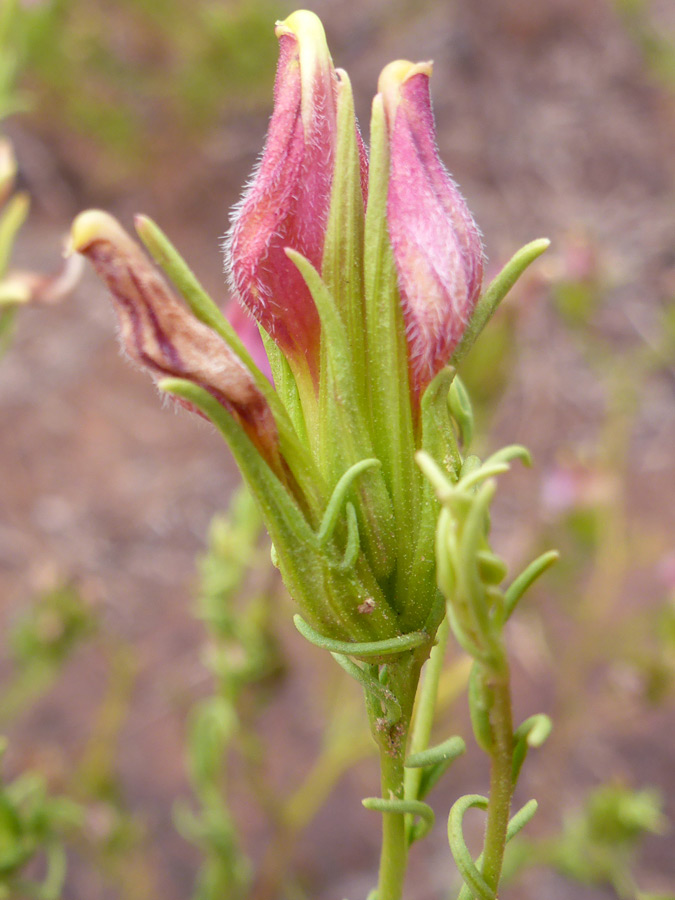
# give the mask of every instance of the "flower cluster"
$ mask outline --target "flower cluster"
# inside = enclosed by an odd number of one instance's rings
[[[185,307],[135,243],[111,217],[96,210],[81,214],[72,227],[71,248],[87,256],[111,290],[120,321],[123,344],[131,358],[150,370],[162,388],[213,420],[224,434],[262,510],[285,582],[316,634],[365,654],[368,642],[399,641],[429,646],[445,609],[436,581],[433,544],[438,502],[415,463],[415,453],[423,448],[453,481],[460,477],[457,433],[461,431],[461,391],[453,386],[453,356],[464,352],[516,276],[493,285],[479,302],[484,257],[480,235],[466,204],[438,155],[430,97],[431,63],[393,62],[383,70],[373,103],[369,155],[357,127],[349,76],[333,66],[321,23],[313,13],[300,10],[276,27],[280,48],[273,114],[262,158],[235,213],[225,249],[233,294],[259,324],[275,382],[273,389],[236,334],[159,229],[145,217],[136,221],[140,238],[186,300]]]

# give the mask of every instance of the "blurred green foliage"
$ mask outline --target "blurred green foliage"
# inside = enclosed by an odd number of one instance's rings
[[[36,126],[51,134],[85,136],[111,171],[145,172],[173,145],[206,139],[226,114],[269,103],[269,87],[277,57],[271,22],[289,11],[271,0],[118,0],[113,6],[103,0],[2,0],[0,7],[0,119],[32,105]],[[231,806],[232,780],[245,768],[262,784],[261,804],[278,813],[281,855],[289,855],[289,835],[305,827],[345,769],[369,751],[346,703],[337,703],[325,754],[286,803],[271,794],[260,777],[264,752],[256,731],[258,715],[270,701],[284,660],[276,638],[276,583],[251,497],[241,492],[227,515],[213,520],[207,553],[200,563],[199,613],[209,632],[206,660],[214,689],[190,711],[187,742],[188,769],[196,804],[176,806],[176,825],[203,855],[193,900],[234,900],[247,896],[253,877]],[[121,648],[110,656],[110,683],[84,753],[63,796],[51,797],[44,777],[35,768],[0,786],[0,897],[59,900],[65,874],[65,844],[71,840],[127,898],[155,897],[143,860],[145,831],[127,808],[116,773],[115,740],[126,714],[136,666]],[[615,539],[624,514],[611,495],[568,509],[544,541],[563,545],[562,563],[550,582],[560,608],[568,611],[578,634],[586,634],[584,656],[567,659],[577,673],[560,689],[570,691],[599,663],[628,662],[644,678],[644,695],[650,703],[665,703],[675,686],[675,607],[671,598],[622,622],[612,615],[612,601],[600,608],[626,571],[626,549]],[[594,319],[609,291],[591,247],[581,237],[547,289],[561,321],[581,344],[613,399],[592,468],[616,472],[626,456],[639,395],[646,378],[671,358],[675,340],[675,304],[665,308],[658,347],[642,345],[613,365],[614,350],[595,329]],[[630,870],[644,835],[666,828],[658,793],[609,783],[590,792],[577,811],[567,814],[556,837],[513,844],[512,869],[542,863],[583,884],[613,887],[620,897],[638,896]],[[0,693],[0,722],[9,724],[51,686],[78,647],[97,636],[97,618],[73,584],[49,590],[22,614],[7,637],[14,675]],[[484,432],[516,361],[520,306],[517,299],[502,310],[462,367],[462,376],[479,411],[478,423]],[[675,85],[675,43],[653,26],[648,0],[614,0],[651,69],[668,85]],[[6,206],[0,226],[0,256],[5,266],[23,214],[20,200]],[[38,883],[26,879],[24,868],[44,854],[47,875]],[[9,335],[14,309],[0,309],[0,348]],[[597,572],[589,591],[580,590],[581,573]],[[603,567],[611,557],[611,579]]]
[[[11,674],[0,688],[0,723],[8,732],[53,688],[66,666],[81,648],[96,642],[98,651],[107,661],[108,687],[89,723],[88,739],[77,758],[52,756],[54,771],[48,777],[38,762],[7,785],[0,780],[0,899],[61,900],[66,871],[66,849],[73,849],[93,868],[95,881],[116,889],[116,896],[125,900],[141,900],[151,896],[152,878],[147,869],[146,835],[138,816],[129,809],[117,772],[117,738],[126,718],[136,673],[135,653],[126,644],[100,631],[97,611],[74,583],[65,583],[42,592],[23,609],[5,636]],[[38,883],[25,875],[26,865],[33,874],[33,860],[44,855],[46,875]],[[60,796],[53,798],[48,787],[57,772]]]
[[[0,7],[0,121],[16,112],[26,109],[28,104],[27,99],[17,91],[16,85],[18,78],[22,61],[21,43],[17,39],[17,32],[22,13],[20,7],[19,0],[2,0]]]
[[[232,785],[231,763],[233,750],[243,757],[245,768],[254,768],[259,786],[264,790],[262,774],[257,768],[264,755],[255,728],[257,716],[273,696],[268,689],[284,666],[276,632],[275,607],[280,584],[272,569],[267,542],[261,548],[262,522],[252,496],[244,487],[235,494],[227,515],[215,517],[211,524],[207,554],[201,559],[198,613],[207,626],[208,634],[205,662],[213,677],[213,694],[195,704],[190,713],[187,740],[188,772],[198,805],[197,812],[184,805],[176,805],[175,821],[182,834],[201,849],[203,858],[192,900],[242,900],[248,895],[253,875],[252,867],[241,848],[240,835],[228,801]]]
[[[8,782],[0,776],[0,898],[15,900],[30,898],[37,900],[60,900],[66,870],[65,839],[69,833],[83,825],[84,810],[67,797],[51,797],[48,792],[45,779],[36,771],[29,771]],[[37,857],[42,855],[46,858],[46,873],[41,881],[25,875],[25,868]],[[0,758],[6,746],[4,742],[0,748]]]
[[[12,678],[0,692],[0,722],[5,723],[51,686],[63,666],[78,646],[96,631],[96,618],[93,611],[83,599],[75,584],[66,584],[57,586],[43,593],[23,611],[11,628],[6,639],[12,665]]]
[[[56,670],[72,652],[76,645],[91,634],[95,627],[93,612],[85,603],[76,587],[71,584],[58,586],[42,594],[33,607],[23,613],[14,625],[9,636],[9,646],[14,663],[24,669],[38,664],[50,670]]]
[[[668,89],[675,91],[675,33],[669,33],[659,26],[653,18],[652,0],[614,0],[614,4],[628,31],[640,49],[649,71]]]
[[[32,96],[34,126],[67,139],[69,133],[86,137],[108,165],[126,165],[129,172],[147,171],[160,154],[166,154],[176,144],[183,148],[200,139],[227,114],[249,109],[267,98],[277,58],[272,23],[280,14],[280,3],[269,0],[118,0],[113,6],[103,0],[44,0],[24,6],[17,29],[17,56],[26,74],[25,83]]]
[[[653,790],[632,790],[621,784],[607,784],[590,791],[577,811],[566,816],[561,832],[553,838],[515,841],[508,852],[508,866],[511,877],[521,867],[541,865],[551,867],[570,879],[589,886],[612,887],[621,900],[632,900],[638,893],[631,871],[642,839],[649,833],[664,833],[668,826],[663,814],[663,802],[658,792]]]

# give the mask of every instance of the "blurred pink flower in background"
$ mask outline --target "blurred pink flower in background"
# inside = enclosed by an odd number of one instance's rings
[[[251,317],[237,301],[231,301],[227,306],[224,312],[226,317],[239,336],[260,370],[272,381],[272,375],[270,365],[264,347],[257,322]]]

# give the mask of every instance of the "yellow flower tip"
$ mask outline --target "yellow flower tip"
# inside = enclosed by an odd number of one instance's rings
[[[298,10],[282,21],[276,23],[275,32],[279,39],[284,35],[293,37],[297,42],[299,63],[303,92],[303,108],[307,102],[310,107],[315,90],[315,82],[318,72],[324,79],[334,70],[325,32],[320,18],[313,12],[306,10]]]
[[[277,21],[275,28],[275,33],[279,38],[283,35],[290,35],[295,37],[300,41],[312,45],[325,47],[327,53],[327,43],[324,29],[321,20],[314,12],[307,10],[298,10],[282,21]]]
[[[127,235],[114,217],[104,211],[93,209],[79,214],[73,222],[66,250],[66,256],[75,253],[84,253],[94,242],[102,240],[117,244],[120,238],[124,239]]]
[[[400,89],[404,83],[414,76],[420,74],[431,77],[433,65],[431,61],[415,63],[407,60],[395,60],[383,68],[378,80],[378,91],[383,97],[385,107],[390,115],[396,110],[400,99]]]

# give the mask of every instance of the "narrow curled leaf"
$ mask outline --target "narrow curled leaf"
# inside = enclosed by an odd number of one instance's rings
[[[383,813],[392,813],[419,817],[420,821],[414,826],[410,834],[409,844],[422,838],[432,829],[435,821],[435,815],[433,810],[428,804],[415,800],[406,800],[394,798],[384,798],[370,797],[362,800],[362,805],[367,809]]]
[[[355,642],[339,641],[327,638],[316,631],[297,613],[293,618],[294,624],[302,636],[311,643],[334,654],[347,655],[365,659],[398,654],[416,648],[429,641],[429,636],[423,632],[415,632],[386,640],[369,642]]]
[[[362,686],[369,697],[380,702],[384,708],[390,725],[396,724],[402,716],[402,711],[399,701],[390,690],[362,668],[354,663],[344,654],[331,652],[331,654],[338,664]]]
[[[277,546],[293,541],[297,546],[297,552],[302,548],[312,549],[315,543],[315,537],[301,511],[286,488],[256,449],[239,423],[207,390],[183,379],[167,378],[157,383],[160,389],[186,400],[202,411],[216,426],[226,439],[235,458],[259,504],[273,540]]]
[[[363,391],[359,392],[353,369],[352,353],[346,329],[331,293],[316,269],[307,258],[288,248],[286,254],[301,274],[318,310],[325,339],[322,344],[322,354],[326,359],[328,372],[324,373],[323,386],[328,378],[330,385],[325,401],[330,409],[322,409],[321,416],[330,427],[340,429],[341,456],[348,461],[360,462],[366,457],[374,457],[373,446],[363,407]],[[382,473],[374,473],[364,480],[357,511],[361,513],[360,525],[367,554],[379,576],[385,577],[391,572],[394,556],[392,544],[393,525],[391,503]],[[328,452],[325,464],[335,462],[335,433],[324,436],[322,454]]]
[[[422,800],[426,797],[455,760],[466,751],[466,744],[460,736],[453,736],[444,742],[432,748],[410,755],[405,761],[405,768],[424,768],[417,787],[415,799]]]
[[[328,504],[317,535],[319,546],[325,546],[332,536],[336,527],[341,510],[347,495],[354,481],[361,473],[370,468],[382,466],[378,459],[372,458],[359,461],[351,466],[341,477],[334,489]]]
[[[474,430],[474,418],[472,404],[468,393],[462,381],[459,377],[455,377],[449,391],[448,400],[448,406],[453,418],[459,427],[463,448],[466,449],[471,443]]]
[[[452,357],[452,362],[455,366],[469,351],[505,296],[528,266],[538,258],[550,245],[549,239],[542,238],[528,243],[517,252],[492,281],[477,303],[467,327],[459,344]]]
[[[489,717],[489,710],[490,704],[486,686],[481,668],[478,663],[474,663],[469,678],[468,693],[470,716],[475,739],[479,746],[488,754],[492,753],[494,740]]]
[[[486,797],[479,795],[465,795],[457,800],[451,809],[448,821],[448,838],[452,854],[458,869],[472,896],[481,900],[495,900],[495,893],[488,884],[472,859],[465,841],[463,831],[463,818],[468,809],[472,808],[487,809],[488,801]]]
[[[453,736],[442,743],[414,754],[409,755],[405,761],[405,767],[410,768],[421,768],[435,765],[440,762],[453,761],[466,751],[466,745],[462,738],[458,736]]]
[[[515,579],[505,593],[505,614],[506,618],[510,617],[519,601],[532,584],[552,565],[559,559],[559,553],[556,551],[548,551],[537,558]]]
[[[549,736],[552,728],[552,723],[550,718],[544,714],[536,714],[525,720],[516,730],[514,734],[514,744],[512,773],[513,783],[516,783],[529,748],[540,747]]]
[[[458,477],[461,466],[461,458],[450,416],[448,401],[457,377],[454,369],[448,366],[440,370],[424,391],[421,401],[422,443],[425,452],[438,461],[445,470],[454,480]]]
[[[420,450],[415,455],[416,462],[423,473],[435,489],[438,499],[442,504],[453,492],[453,485],[436,461],[424,450]]]
[[[507,843],[511,840],[529,823],[536,813],[538,808],[538,804],[536,800],[532,799],[525,804],[510,820],[508,825],[506,837]]]
[[[529,822],[536,813],[538,806],[537,801],[533,799],[527,802],[510,820],[507,827],[506,838],[506,843],[510,842]],[[457,900],[473,900],[473,895],[466,882],[460,891]],[[483,853],[481,853],[474,863],[477,868],[482,867],[483,857]]]
[[[503,461],[498,463],[490,464],[484,463],[460,479],[459,486],[462,490],[467,490],[474,487],[490,478],[509,471],[509,465]]]
[[[466,477],[473,471],[481,466],[481,461],[479,457],[475,455],[468,455],[463,461],[460,474],[460,478]]]
[[[484,543],[488,524],[488,510],[496,489],[496,484],[493,480],[483,484],[473,499],[464,523],[459,543],[458,556],[460,563],[458,567],[458,578],[461,591],[465,592],[470,613],[477,634],[483,637],[490,633],[489,611],[485,589],[480,577],[477,559],[477,555]]]
[[[449,758],[424,769],[419,784],[417,795],[417,799],[424,800],[429,794],[454,762],[454,758]]]
[[[490,456],[484,461],[483,465],[490,465],[510,462],[515,459],[519,459],[528,467],[532,465],[532,457],[530,452],[525,446],[514,444],[502,448]]]

